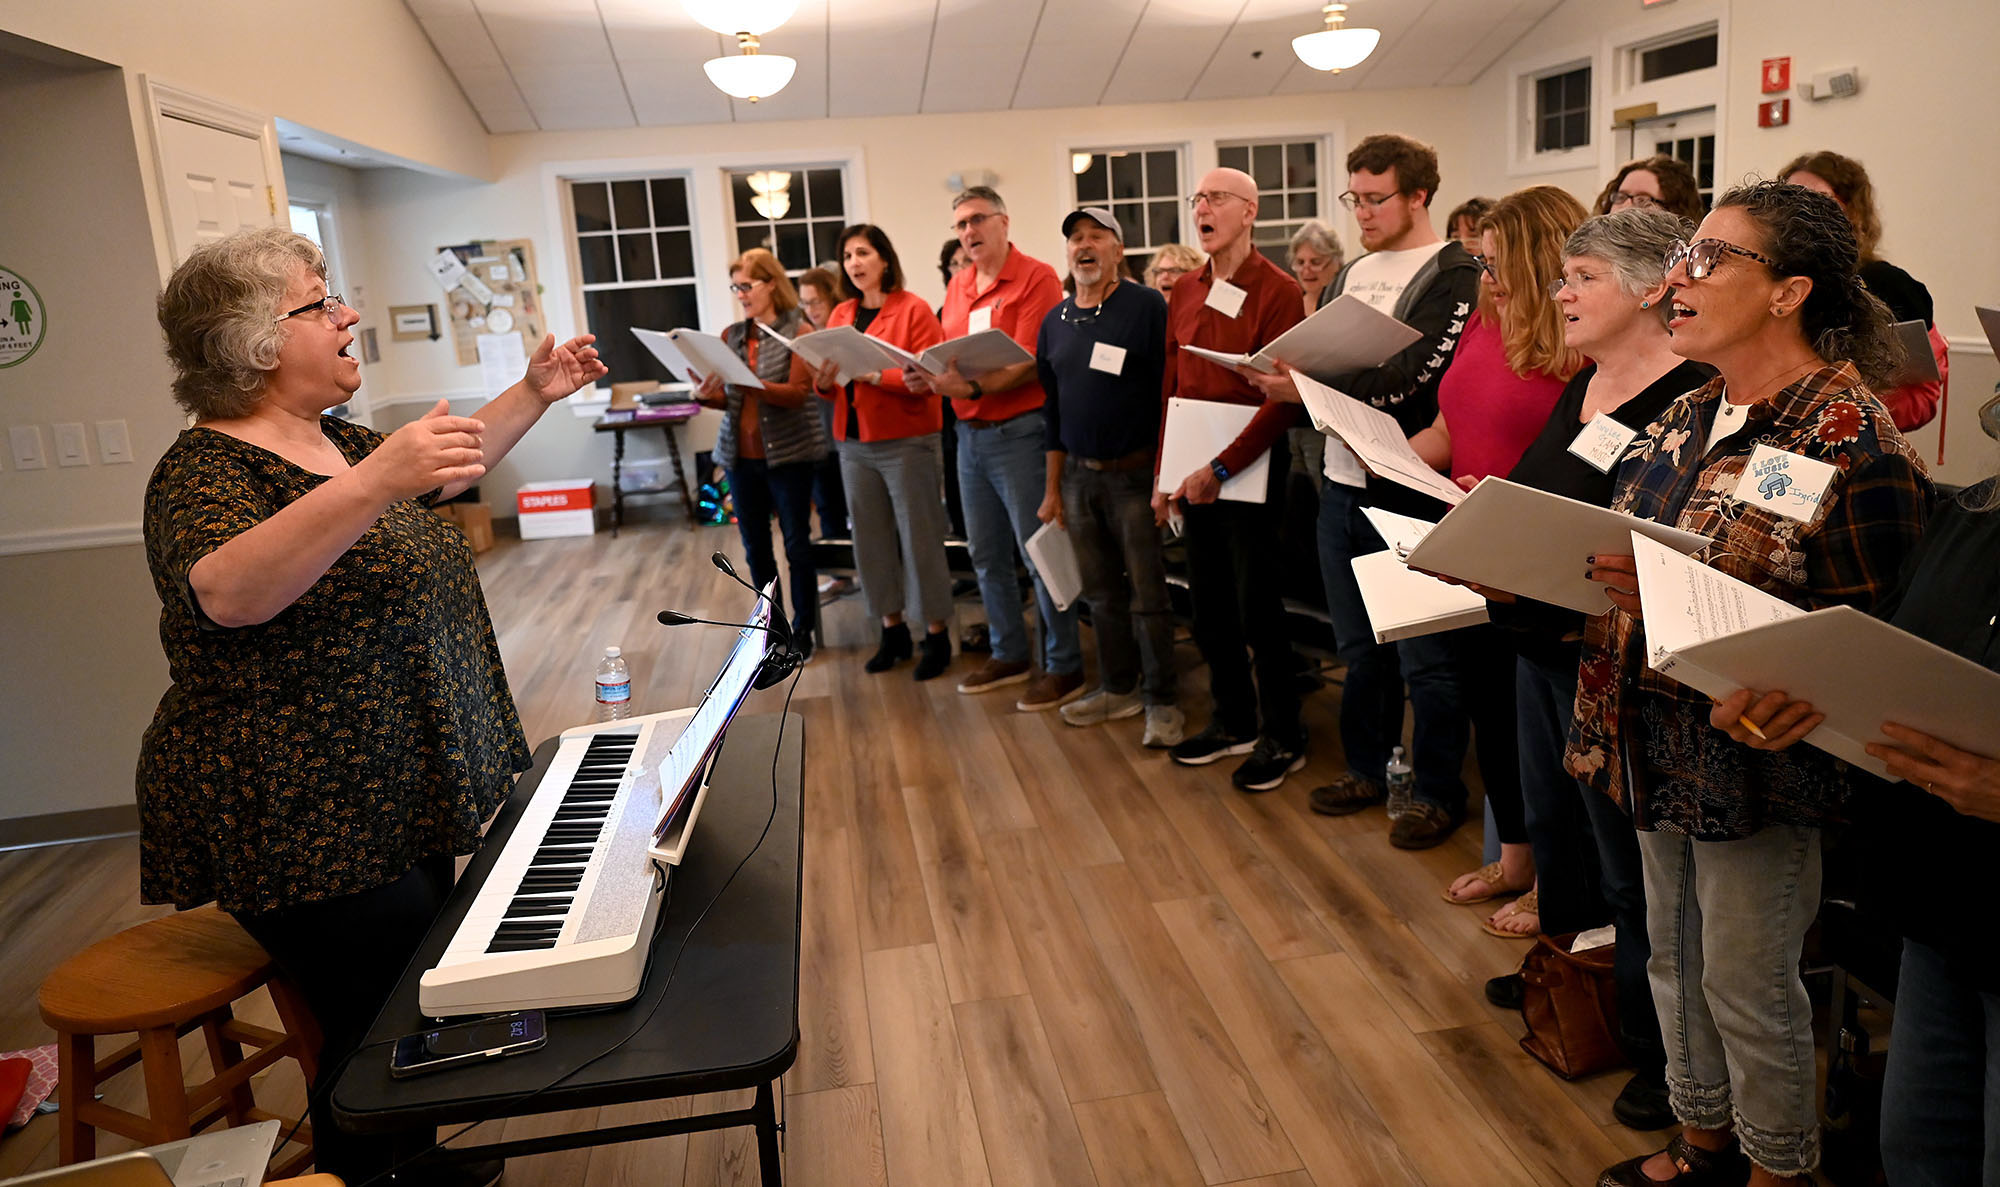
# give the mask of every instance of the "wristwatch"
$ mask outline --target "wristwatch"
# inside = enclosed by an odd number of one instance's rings
[[[1219,457],[1211,460],[1209,467],[1219,482],[1226,482],[1230,477],[1230,471]]]
[[[969,398],[977,399],[983,396],[984,390],[981,384],[976,380],[967,381],[970,389]]]

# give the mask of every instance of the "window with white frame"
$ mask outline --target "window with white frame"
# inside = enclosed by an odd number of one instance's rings
[[[838,233],[847,223],[845,168],[838,166],[831,167],[735,169],[728,173],[737,252],[759,247],[772,251],[788,274],[795,276],[815,266],[838,267]]]
[[[1585,147],[1590,144],[1591,104],[1591,66],[1587,65],[1543,75],[1534,79],[1534,151],[1538,154]]]
[[[1182,182],[1181,151],[1178,147],[1078,150],[1071,155],[1076,206],[1107,206],[1123,228],[1126,262],[1135,278],[1142,276],[1154,250],[1166,244],[1182,242]]]
[[[1251,176],[1259,191],[1259,213],[1252,232],[1253,242],[1260,252],[1281,268],[1290,269],[1290,240],[1307,220],[1319,219],[1324,205],[1320,182],[1321,140],[1303,139],[1219,143],[1218,166],[1241,170]]]
[[[609,372],[603,383],[645,380],[673,381],[675,377],[635,339],[632,328],[663,330],[699,324],[692,217],[686,176],[669,176],[575,180],[568,182],[575,250],[586,325]]]

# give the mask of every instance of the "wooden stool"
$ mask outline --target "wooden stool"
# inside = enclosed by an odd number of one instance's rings
[[[98,1128],[150,1145],[186,1138],[225,1116],[231,1126],[279,1118],[255,1106],[249,1078],[285,1057],[297,1060],[309,1093],[315,1077],[320,1035],[297,990],[279,975],[272,959],[235,921],[212,905],[146,922],[97,943],[65,961],[45,980],[39,992],[40,1015],[58,1034],[60,1163],[66,1165],[95,1158]],[[149,1112],[143,1116],[94,1099],[100,1083],[136,1063],[142,1064]],[[281,1034],[234,1018],[230,1005],[267,984],[284,1029]],[[199,1084],[186,1084],[178,1039],[198,1027],[203,1032],[214,1075]],[[293,1175],[312,1160],[310,1128],[302,1122],[296,1135],[301,1151],[273,1166],[275,1176]],[[103,1059],[96,1058],[94,1036],[136,1032],[137,1038]],[[245,1044],[257,1050],[245,1059]]]

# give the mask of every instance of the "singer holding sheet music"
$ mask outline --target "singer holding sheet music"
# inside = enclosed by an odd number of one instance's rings
[[[817,394],[835,404],[834,427],[848,507],[855,559],[865,601],[883,626],[879,648],[864,666],[869,673],[887,672],[915,651],[904,615],[908,608],[928,623],[914,677],[925,681],[944,673],[950,662],[951,579],[944,542],[948,526],[941,497],[941,411],[937,397],[912,391],[900,368],[840,379],[832,361],[813,375]],[[833,310],[828,328],[848,325],[913,353],[921,353],[944,339],[939,323],[923,300],[903,287],[903,273],[893,245],[880,227],[864,224],[844,228],[839,239],[845,300]]]
[[[814,649],[818,618],[817,575],[812,553],[811,511],[815,470],[832,450],[815,401],[810,401],[811,378],[804,360],[755,326],[768,326],[789,339],[809,330],[796,293],[778,260],[767,249],[753,248],[730,265],[731,290],[747,317],[723,330],[722,338],[766,385],[760,390],[724,383],[716,376],[705,377],[697,397],[706,405],[725,410],[715,450],[717,461],[729,471],[739,530],[753,582],[760,589],[778,577],[771,537],[771,520],[775,512],[782,536],[792,598],[791,626],[797,649],[809,659]]]
[[[1798,973],[1802,942],[1820,901],[1820,829],[1841,818],[1857,776],[1816,747],[1771,750],[1712,727],[1709,698],[1650,670],[1632,557],[1599,555],[1588,562],[1616,607],[1588,625],[1567,760],[1571,772],[1628,806],[1639,829],[1652,953],[1650,973],[1667,1049],[1669,1102],[1685,1128],[1663,1152],[1612,1167],[1601,1182],[1638,1187],[1653,1181],[1779,1183],[1807,1176],[1820,1159],[1811,1009]],[[1678,400],[1640,432],[1638,450],[1621,466],[1614,509],[1711,537],[1698,560],[1807,609],[1842,603],[1876,611],[1919,542],[1933,490],[1920,461],[1870,393],[1900,362],[1886,309],[1858,283],[1856,239],[1836,202],[1805,188],[1770,182],[1725,193],[1690,243],[1671,248],[1665,282],[1676,287],[1671,322],[1675,353],[1716,367],[1720,378]],[[1804,736],[1816,719],[1757,703],[1742,710],[1776,744]]]
[[[172,682],[143,741],[138,771],[142,899],[190,908],[213,899],[263,945],[304,995],[324,1034],[312,1110],[318,1167],[357,1182],[384,1168],[400,1139],[362,1139],[340,1132],[322,1091],[360,1040],[452,887],[452,857],[478,849],[481,828],[530,761],[466,538],[429,508],[484,475],[549,406],[606,373],[589,336],[539,345],[523,378],[470,417],[452,416],[445,401],[389,436],[325,415],[359,389],[359,367],[349,353],[358,314],[328,292],[320,249],[290,230],[258,227],[197,247],[171,276],[158,305],[179,404],[196,419],[160,460],[147,488],[144,531]],[[439,1170],[427,1181],[456,1182],[459,1172]]]

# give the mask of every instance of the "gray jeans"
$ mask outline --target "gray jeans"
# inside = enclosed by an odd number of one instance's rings
[[[1639,835],[1652,954],[1648,970],[1667,1054],[1667,1078],[1672,1108],[1682,1122],[1705,1130],[1732,1127],[1752,1162],[1777,1175],[1798,1175],[1816,1167],[1820,1154],[1811,1005],[1798,972],[1803,939],[1818,910],[1821,887],[1821,833],[1816,829],[1772,825],[1744,840],[1702,843],[1678,834],[1642,830]]]
[[[942,500],[942,465],[939,435],[926,435],[872,442],[849,440],[839,446],[840,470],[846,494],[856,566],[869,612],[879,617],[899,615],[912,605],[925,622],[949,621],[951,613],[951,580],[944,542],[948,523]]]
[[[1176,693],[1172,618],[1159,533],[1151,508],[1152,472],[1149,465],[1126,471],[1094,471],[1072,457],[1065,464],[1060,486],[1066,526],[1077,555],[1085,602],[1091,610],[1101,688],[1122,694],[1141,689],[1148,705],[1173,705]]]

